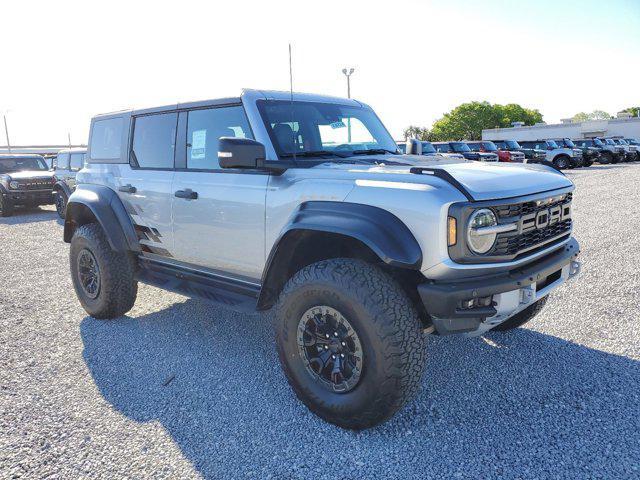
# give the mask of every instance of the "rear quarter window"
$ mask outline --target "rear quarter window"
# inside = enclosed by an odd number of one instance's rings
[[[90,151],[90,158],[93,160],[110,160],[119,159],[121,155],[121,150],[123,126],[123,118],[120,117],[94,121],[91,132]]]

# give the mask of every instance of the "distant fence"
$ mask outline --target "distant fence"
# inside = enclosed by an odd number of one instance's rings
[[[72,145],[66,144],[68,145],[43,145],[21,146],[11,146],[10,148],[6,146],[0,146],[0,154],[39,154],[47,156],[56,155],[58,151],[68,148],[85,148],[88,146],[81,144]]]

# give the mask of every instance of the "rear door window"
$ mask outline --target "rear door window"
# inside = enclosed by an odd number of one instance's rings
[[[130,161],[132,165],[142,168],[151,169],[172,169],[174,166],[174,158],[176,142],[177,121],[178,117],[178,113],[167,113],[142,116],[135,119]]]

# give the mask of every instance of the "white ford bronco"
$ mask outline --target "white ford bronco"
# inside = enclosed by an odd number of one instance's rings
[[[356,429],[371,427],[391,417],[419,388],[425,358],[424,333],[480,335],[489,330],[505,331],[521,326],[542,310],[549,293],[578,272],[578,244],[572,236],[572,183],[561,173],[545,165],[490,163],[402,154],[373,110],[358,100],[245,89],[243,96],[100,115],[92,119],[86,167],[77,174],[77,188],[68,200],[63,239],[70,244],[70,272],[79,301],[90,316],[106,320],[122,316],[135,304],[138,282],[214,301],[239,311],[274,310],[277,350],[286,376],[297,396],[318,416],[341,427]]]

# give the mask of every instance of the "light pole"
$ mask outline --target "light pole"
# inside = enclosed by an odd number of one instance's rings
[[[342,73],[346,76],[347,82],[347,90],[348,98],[351,98],[350,91],[350,77],[354,72],[354,68],[349,67],[351,68],[344,68],[342,69]],[[347,118],[348,136],[348,143],[351,143],[351,126],[350,117]]]
[[[6,141],[8,149],[8,153],[11,153],[11,147],[9,137],[7,122],[6,117],[6,112],[4,112],[3,115],[4,124],[6,139]]]

